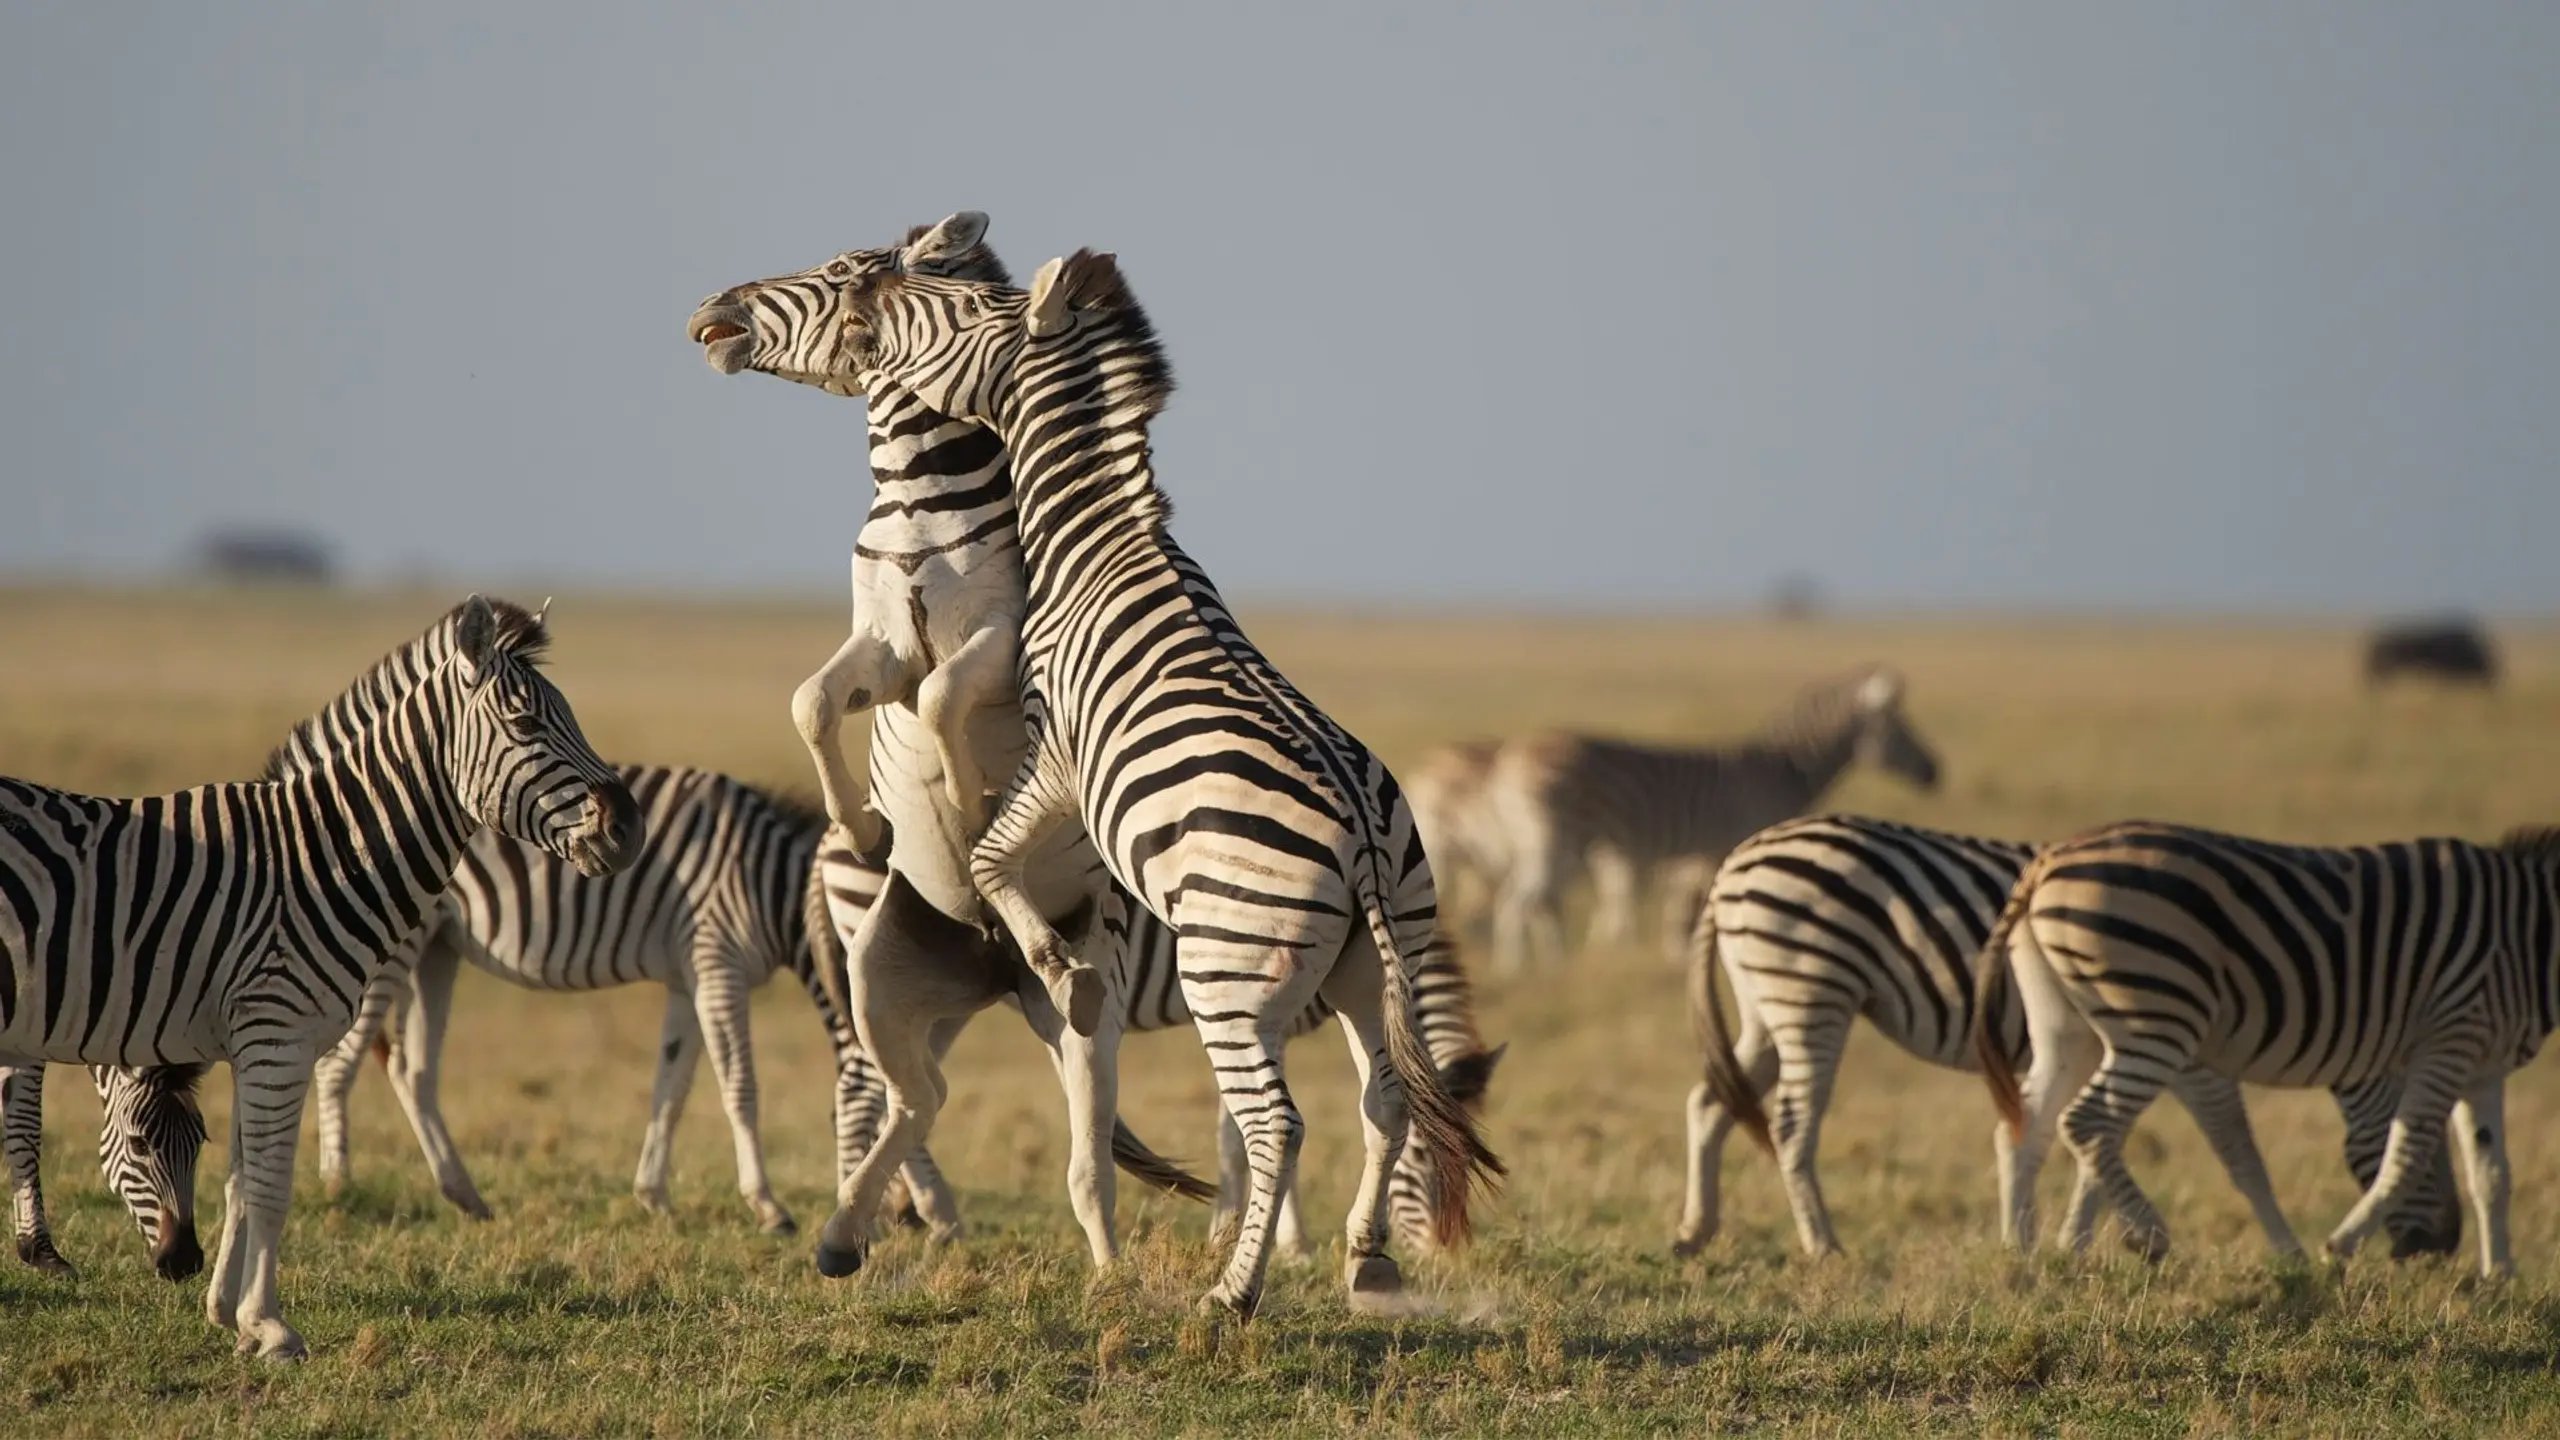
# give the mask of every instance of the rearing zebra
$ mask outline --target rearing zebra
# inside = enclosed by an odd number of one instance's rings
[[[1355,1293],[1396,1289],[1400,1272],[1385,1252],[1388,1184],[1410,1120],[1440,1187],[1444,1239],[1465,1232],[1469,1184],[1499,1164],[1476,1136],[1471,1115],[1443,1088],[1413,1017],[1412,970],[1435,917],[1429,865],[1394,780],[1367,750],[1296,691],[1247,640],[1209,580],[1166,533],[1169,506],[1153,482],[1147,428],[1173,383],[1150,326],[1109,257],[1082,253],[1044,266],[1030,293],[911,275],[856,276],[845,284],[845,348],[863,369],[894,379],[939,412],[994,428],[1009,451],[1030,594],[1023,632],[1023,701],[1032,743],[972,860],[973,879],[1037,967],[1065,964],[1068,947],[1023,885],[1025,860],[1060,828],[1081,819],[1125,894],[1106,895],[1100,939],[1129,933],[1128,899],[1174,930],[1185,996],[1250,1159],[1254,1182],[1232,1259],[1208,1300],[1249,1314],[1259,1299],[1280,1196],[1293,1175],[1303,1123],[1285,1087],[1281,1031],[1317,992],[1340,1009],[1361,1076],[1367,1161],[1347,1231],[1346,1282]]]
[[[1978,980],[1983,1014],[2022,998],[2035,1058],[2022,1095],[2007,1048],[1983,1037],[1986,1080],[2018,1147],[2014,1231],[2023,1245],[2033,1240],[2032,1183],[2057,1114],[2080,1171],[2063,1238],[2077,1249],[2089,1243],[2102,1199],[2114,1203],[2134,1243],[2155,1255],[2167,1249],[2166,1229],[2123,1163],[2123,1135],[2168,1079],[2196,1065],[2249,1082],[2298,1088],[2396,1080],[2400,1088],[2378,1174],[2326,1242],[2332,1254],[2349,1255],[2418,1185],[2443,1144],[2448,1108],[2455,1110],[2485,1275],[2511,1270],[2503,1083],[2560,1023],[2560,829],[2521,830],[2494,848],[2443,837],[2339,849],[2285,846],[2175,825],[2131,821],[2045,847],[2021,875],[1988,941]]]
[[[1926,790],[1937,785],[1938,761],[1903,715],[1904,681],[1889,667],[1870,666],[1807,687],[1759,737],[1736,745],[1704,749],[1666,748],[1560,733],[1517,738],[1501,748],[1485,783],[1504,835],[1508,862],[1497,915],[1497,966],[1510,972],[1563,953],[1561,895],[1587,863],[1599,894],[1598,915],[1603,926],[1631,929],[1634,891],[1645,876],[1660,879],[1664,893],[1666,943],[1677,946],[1686,939],[1711,866],[1753,832],[1811,809],[1853,762],[1870,760]]]
[[[1862,1015],[1886,1038],[1918,1059],[1952,1069],[1976,1071],[1974,969],[2000,908],[2033,852],[2028,846],[1843,814],[1785,822],[1745,840],[1720,867],[1691,939],[1691,1008],[1706,1048],[1706,1074],[1688,1098],[1689,1193],[1675,1248],[1684,1255],[1702,1248],[1718,1229],[1720,1156],[1735,1123],[1779,1157],[1801,1244],[1815,1255],[1839,1250],[1814,1166],[1820,1128],[1853,1022]],[[2171,1082],[2225,1165],[2252,1197],[2280,1248],[2291,1239],[2267,1189],[2238,1086],[2209,1071],[2191,1070]],[[2462,1216],[2449,1165],[2438,1163],[2391,1223],[2395,1255],[2457,1249]],[[2395,1090],[2388,1081],[2340,1088],[2349,1168],[2368,1183],[2377,1169]],[[2013,1003],[1992,1016],[1988,1029],[2015,1065],[2027,1058],[2026,1017]],[[1719,961],[1735,996],[1742,1034],[1737,1044],[1712,993]],[[2011,1190],[2009,1146],[1998,1147],[2003,1195]]]
[[[471,833],[497,827],[603,873],[626,863],[641,839],[635,806],[618,781],[586,744],[564,699],[533,666],[544,632],[529,613],[474,597],[367,675],[287,743],[309,763],[288,778],[211,786],[129,801],[83,796],[17,780],[0,780],[0,1063],[185,1064],[228,1059],[234,1070],[232,1167],[207,1314],[265,1357],[299,1357],[304,1345],[278,1312],[275,1270],[301,1110],[316,1053],[350,1024],[364,984],[432,906]]]

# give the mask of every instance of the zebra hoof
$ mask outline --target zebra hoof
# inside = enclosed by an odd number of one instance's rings
[[[766,1235],[789,1236],[798,1234],[797,1221],[787,1212],[777,1208],[760,1219],[760,1228]]]
[[[19,1239],[17,1246],[18,1256],[22,1262],[41,1272],[69,1279],[78,1277],[76,1268],[60,1255],[47,1237],[31,1236]]]
[[[1215,1318],[1229,1318],[1239,1321],[1249,1321],[1258,1310],[1262,1296],[1259,1287],[1230,1293],[1223,1284],[1204,1296],[1197,1306],[1199,1313]]]
[[[154,1258],[155,1271],[165,1280],[173,1282],[184,1281],[200,1273],[204,1265],[204,1255],[194,1228],[190,1225],[180,1230],[160,1247]]]
[[[2150,1264],[2159,1264],[2170,1251],[2170,1241],[2166,1233],[2155,1230],[2128,1232],[2123,1238],[2124,1248]]]
[[[816,1266],[822,1275],[832,1279],[849,1277],[859,1271],[865,1262],[870,1244],[865,1228],[848,1209],[840,1207],[822,1228],[815,1254]]]
[[[261,1361],[272,1363],[299,1363],[307,1359],[307,1347],[299,1334],[280,1321],[269,1321],[242,1329],[234,1351],[241,1356],[255,1355]]]
[[[1379,1296],[1400,1294],[1403,1289],[1401,1273],[1396,1261],[1387,1255],[1371,1255],[1360,1259],[1352,1265],[1346,1279],[1349,1293],[1355,1296]]]
[[[2390,1258],[2395,1261],[2404,1261],[2416,1257],[2458,1254],[2461,1248],[2461,1229],[2458,1218],[2450,1228],[2418,1227],[2393,1233]]]

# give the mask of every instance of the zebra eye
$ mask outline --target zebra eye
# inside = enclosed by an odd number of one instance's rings
[[[832,276],[842,278],[851,275],[851,266],[841,259],[827,266],[827,273]]]

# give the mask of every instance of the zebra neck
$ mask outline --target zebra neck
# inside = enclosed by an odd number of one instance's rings
[[[1171,503],[1154,481],[1149,436],[1143,420],[1114,424],[1098,406],[1109,402],[1086,394],[1054,405],[1017,405],[1004,428],[1004,439],[1013,459],[1013,490],[1021,541],[1037,607],[1042,575],[1056,576],[1113,558],[1128,559],[1165,548]]]
[[[1771,742],[1771,747],[1781,755],[1802,781],[1808,803],[1826,793],[1854,759],[1856,734],[1853,727],[1843,727],[1837,730],[1815,730],[1789,735]]]
[[[479,823],[466,813],[450,781],[447,720],[452,711],[451,679],[442,677],[407,694],[335,752],[317,758],[311,768],[276,782],[298,860],[287,879],[292,923],[305,942],[358,967],[378,965],[382,955],[417,927],[444,891]]]

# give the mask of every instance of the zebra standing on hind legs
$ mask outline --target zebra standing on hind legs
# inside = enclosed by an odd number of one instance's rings
[[[843,764],[832,727],[857,690],[841,674],[847,656],[891,642],[921,657],[979,645],[973,630],[1019,625],[1025,582],[1002,443],[982,426],[937,415],[892,381],[850,368],[839,345],[844,276],[900,269],[1001,280],[1003,267],[983,245],[984,215],[964,211],[885,250],[852,251],[800,273],[735,287],[707,299],[687,327],[716,370],[759,370],[854,396],[869,388],[870,460],[880,491],[855,547],[856,636],[795,696],[795,715],[824,775]],[[967,856],[983,825],[980,804],[960,805],[943,779],[947,737],[919,721],[920,704],[889,696],[873,710],[873,800],[896,824],[887,877],[842,825],[831,829],[819,853],[826,895],[847,944],[863,1027],[896,1099],[879,1144],[846,1186],[832,1233],[869,1236],[888,1170],[930,1127],[942,1088],[938,1057],[974,1012],[1013,995],[1045,1035],[1047,999],[1019,989],[1022,965],[957,922],[980,911]],[[1118,1032],[1190,1023],[1176,978],[1172,933],[1131,907],[1137,923],[1115,946],[1124,968],[1112,979],[1126,1002],[1085,1045],[1064,1034],[1052,1041],[1075,1115],[1108,1113],[1078,1089],[1100,1096]],[[1500,1052],[1486,1049],[1474,1025],[1469,987],[1453,951],[1435,941],[1417,981],[1421,1026],[1446,1083],[1468,1105],[1480,1104]],[[1067,827],[1039,865],[1062,919],[1110,881],[1079,827]],[[1009,676],[1003,694],[983,701],[967,730],[980,775],[1011,772],[1026,748]],[[1432,1248],[1439,1197],[1416,1149],[1401,1158],[1390,1188],[1396,1236],[1419,1251]],[[1084,1157],[1086,1129],[1078,1122],[1069,1184],[1098,1264],[1115,1256],[1106,1172]],[[1219,1227],[1230,1224],[1247,1184],[1233,1124],[1222,1119]],[[1111,1147],[1122,1166],[1162,1187],[1198,1193],[1115,1126]],[[858,1266],[861,1252],[820,1244],[820,1268],[836,1274]],[[1318,997],[1290,1023],[1292,1036],[1318,1026],[1333,1013]],[[1278,1221],[1283,1246],[1297,1249],[1300,1229],[1292,1190]]]
[[[1497,906],[1497,966],[1509,974],[1563,953],[1562,893],[1587,865],[1598,891],[1597,918],[1605,929],[1631,929],[1635,889],[1646,876],[1656,878],[1663,893],[1665,944],[1684,946],[1713,865],[1751,833],[1811,809],[1853,763],[1872,762],[1926,791],[1936,787],[1939,762],[1902,713],[1906,687],[1898,672],[1878,664],[1808,686],[1758,737],[1712,749],[1658,747],[1558,732],[1514,739],[1496,757],[1484,784],[1503,831],[1508,865]]]
[[[0,1064],[172,1065],[227,1060],[234,1069],[234,1106],[224,1225],[206,1301],[209,1320],[239,1332],[241,1349],[296,1359],[305,1349],[277,1306],[276,1264],[303,1101],[317,1052],[348,1027],[365,983],[433,905],[470,835],[485,825],[534,842],[600,874],[626,864],[642,837],[631,798],[582,738],[566,703],[534,666],[544,631],[529,613],[474,597],[358,680],[349,693],[297,729],[272,769],[298,754],[309,763],[288,778],[208,786],[135,800],[92,798],[18,780],[0,780]]]
[[[1031,591],[1022,634],[1022,692],[1032,743],[972,858],[972,879],[1036,966],[1062,965],[1068,945],[1024,885],[1026,860],[1080,818],[1119,885],[1088,944],[1126,934],[1129,899],[1174,931],[1185,999],[1218,1074],[1222,1101],[1242,1133],[1254,1180],[1229,1267],[1204,1302],[1249,1315],[1259,1301],[1280,1197],[1293,1177],[1303,1124],[1285,1086],[1281,1035],[1288,1020],[1319,992],[1341,1012],[1362,1083],[1366,1162],[1346,1234],[1345,1282],[1355,1295],[1400,1289],[1400,1272],[1385,1251],[1389,1179],[1412,1125],[1439,1188],[1444,1239],[1465,1233],[1468,1186],[1501,1168],[1436,1072],[1415,1020],[1412,969],[1435,920],[1429,865],[1395,781],[1367,749],[1298,693],[1249,642],[1209,580],[1167,533],[1170,506],[1153,481],[1147,430],[1173,383],[1151,327],[1109,256],[1085,252],[1045,265],[1030,292],[895,273],[848,280],[843,346],[859,368],[896,380],[937,411],[994,428],[1012,458],[1017,519]]]
[[[1853,1022],[1861,1015],[1905,1053],[1949,1069],[1976,1070],[1974,970],[2002,905],[2034,850],[2029,846],[1841,814],[1781,823],[1748,839],[1720,867],[1691,940],[1691,1010],[1706,1050],[1705,1076],[1688,1098],[1688,1189],[1675,1250],[1695,1254],[1719,1229],[1719,1172],[1724,1140],[1736,1124],[1779,1159],[1802,1247],[1816,1256],[1839,1251],[1814,1164],[1821,1126]],[[2280,1250],[2292,1243],[2264,1176],[2237,1085],[2207,1070],[2188,1070],[2171,1083]],[[2462,1212],[2449,1164],[2438,1158],[2410,1202],[2390,1216],[2395,1257],[2458,1248]],[[2378,1168],[2397,1086],[2385,1080],[2339,1087],[2349,1169],[2368,1184]],[[1987,1028],[2015,1065],[2027,1058],[2026,1016],[2012,1003],[1988,1018]],[[1737,1042],[1714,997],[1714,975],[1720,964],[1733,991],[1742,1034]],[[1995,1148],[2003,1196],[2011,1193],[2006,1135]]]
[[[2348,1256],[2418,1187],[2443,1145],[2449,1109],[2464,1162],[2485,1276],[2511,1271],[2503,1084],[2560,1024],[2560,829],[2525,829],[2490,847],[2442,837],[2339,849],[2285,846],[2177,825],[2130,821],[2045,847],[2025,869],[1998,918],[1979,966],[1977,1016],[2023,1000],[2034,1060],[2022,1090],[2007,1048],[1977,1026],[1986,1079],[2017,1150],[2012,1231],[2022,1246],[2034,1238],[2033,1182],[2056,1118],[2079,1167],[2062,1240],[2085,1249],[2105,1201],[2121,1214],[2131,1246],[2152,1257],[2166,1252],[2168,1233],[2123,1161],[2124,1134],[2169,1078],[2198,1065],[2238,1081],[2297,1087],[2395,1081],[2398,1092],[2377,1174],[2326,1243],[2332,1256]]]

